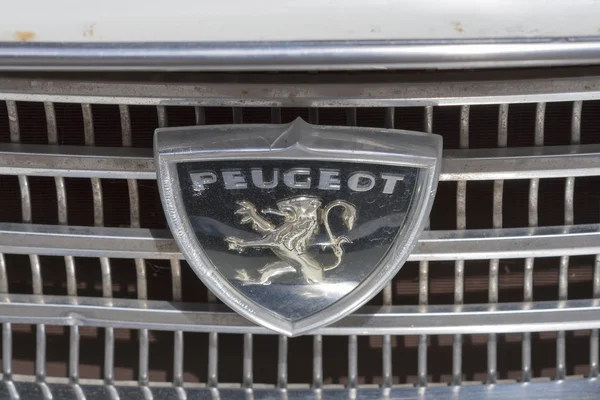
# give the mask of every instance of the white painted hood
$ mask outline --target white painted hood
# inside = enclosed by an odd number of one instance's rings
[[[0,19],[0,42],[175,42],[250,41],[420,39],[465,39],[600,36],[600,2],[593,0],[433,0],[426,1],[374,0],[163,0],[52,0],[31,0],[4,4]]]

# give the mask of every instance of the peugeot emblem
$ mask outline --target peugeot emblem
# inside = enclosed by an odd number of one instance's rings
[[[286,125],[229,125],[157,129],[155,136],[155,148],[161,197],[171,231],[187,261],[206,286],[231,308],[251,320],[284,335],[298,335],[332,323],[358,308],[381,290],[401,267],[415,244],[429,214],[436,189],[440,166],[442,139],[436,135],[405,131],[370,128],[315,126],[298,119]]]

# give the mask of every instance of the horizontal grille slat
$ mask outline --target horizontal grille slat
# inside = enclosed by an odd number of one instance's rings
[[[600,253],[600,224],[578,225],[529,228],[510,228],[487,230],[424,231],[410,257],[408,261],[472,260],[589,255]],[[138,258],[161,259],[182,258],[177,246],[169,231],[131,228],[82,227],[47,225],[0,223],[0,252],[12,254],[27,254],[34,252],[43,255],[68,255],[86,257]]]
[[[508,148],[461,150],[444,150],[440,181],[512,179],[530,179],[568,177],[596,176],[600,174],[600,144],[557,146],[533,148]],[[56,176],[86,178],[133,179],[156,179],[154,160],[151,149],[87,147],[67,146],[10,144],[0,143],[0,175]]]
[[[342,320],[327,327],[320,328],[314,333],[324,335],[366,335],[471,334],[554,331],[558,330],[580,330],[600,328],[600,300],[587,299],[550,302],[516,303],[504,303],[484,305],[408,306],[364,307]],[[139,300],[135,299],[116,299],[37,295],[12,295],[0,295],[0,314],[5,321],[16,324],[43,323],[49,325],[112,327],[139,329],[202,332],[273,334],[270,330],[256,325],[224,306],[218,305]]]
[[[234,76],[221,74],[208,74],[193,76],[194,83],[177,82],[191,77],[181,73],[178,79],[160,81],[160,75],[139,73],[113,75],[88,73],[84,74],[73,74],[70,79],[63,76],[55,78],[25,78],[4,73],[0,75],[0,98],[15,101],[39,101],[63,103],[78,103],[167,106],[281,107],[393,107],[528,103],[600,99],[599,68],[589,68],[584,76],[571,69],[541,70],[497,71],[493,74],[479,71],[467,71],[402,74],[398,73],[380,74],[317,74],[313,76],[288,74]]]
[[[145,149],[115,148],[43,145],[21,145],[0,143],[0,174],[40,176],[56,176],[86,178],[143,179],[156,179],[152,150]]]
[[[460,393],[454,397],[470,399],[483,398],[490,400],[501,400],[509,398],[542,398],[558,398],[566,400],[594,400],[600,390],[600,381],[596,379],[577,379],[562,381],[540,381],[524,383],[504,382],[491,386],[466,385],[457,389],[444,386],[431,386],[427,388],[426,396],[422,396],[423,389],[412,387],[392,387],[385,395],[391,398],[411,400],[417,398],[433,399],[446,398],[452,389]],[[147,386],[141,387],[134,386],[130,381],[113,386],[104,386],[100,380],[86,380],[79,385],[81,395],[91,399],[147,399],[148,397],[158,399],[173,399],[190,398],[210,398],[243,399],[239,385],[222,385],[218,388],[205,387],[204,385],[189,385],[185,388],[175,387],[161,383],[151,383]],[[335,399],[346,399],[349,393],[338,385],[327,385],[322,389],[312,389],[304,385],[296,385],[292,389],[285,392],[286,399],[297,400],[319,397]],[[12,393],[14,398],[29,396],[33,398],[43,398],[39,383],[33,382],[20,376],[15,376],[15,381],[0,382],[0,394],[8,396]],[[50,377],[47,384],[48,392],[61,399],[68,400],[80,400],[73,387],[63,379]],[[263,400],[281,397],[281,389],[268,385],[253,389],[252,398]],[[360,398],[382,398],[382,389],[370,387],[361,389]]]

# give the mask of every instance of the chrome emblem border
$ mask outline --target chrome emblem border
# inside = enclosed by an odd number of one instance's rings
[[[280,333],[290,336],[301,334],[332,323],[358,308],[379,292],[393,277],[407,259],[425,225],[435,196],[441,161],[442,141],[439,135],[375,128],[315,126],[298,119],[291,123],[283,125],[243,125],[205,126],[157,129],[155,135],[155,155],[160,195],[170,229],[187,261],[208,288],[227,305],[240,314],[255,322]],[[370,275],[355,288],[339,300],[320,311],[296,321],[290,321],[277,316],[241,293],[225,278],[220,274],[203,249],[197,238],[184,210],[177,165],[186,162],[218,162],[228,160],[297,160],[304,164],[314,161],[348,162],[358,164],[371,164],[420,168],[411,205],[395,241]]]

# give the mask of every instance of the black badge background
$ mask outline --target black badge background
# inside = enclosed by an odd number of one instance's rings
[[[177,167],[185,209],[199,241],[206,253],[220,273],[244,294],[271,311],[291,321],[303,318],[318,311],[340,299],[371,273],[388,250],[403,223],[414,194],[418,168],[334,162],[259,161],[198,162],[180,163]],[[303,195],[309,195],[321,198],[324,206],[333,200],[340,199],[348,201],[356,206],[358,214],[353,230],[348,232],[343,225],[339,216],[339,209],[332,209],[329,219],[336,236],[345,235],[353,241],[344,245],[345,253],[340,266],[324,274],[324,284],[306,284],[299,272],[277,277],[271,285],[243,285],[235,279],[236,270],[242,268],[254,271],[268,263],[279,259],[268,249],[248,249],[241,254],[228,248],[224,238],[230,236],[251,240],[261,238],[252,229],[250,224],[239,224],[240,216],[235,214],[238,201],[244,200],[252,202],[258,210],[266,208],[276,208],[276,202],[284,199]],[[283,172],[296,167],[311,168],[312,189],[291,189],[281,181]],[[348,176],[360,170],[374,173],[378,179],[374,188],[366,192],[354,192],[347,188]],[[340,169],[341,190],[318,190],[319,168]],[[225,190],[221,174],[223,169],[241,169],[248,184],[248,189]],[[265,182],[272,180],[272,169],[280,169],[280,181],[277,187],[270,189],[259,189],[253,185],[249,168],[263,168]],[[207,185],[207,189],[200,193],[193,190],[189,171],[214,171],[217,176],[217,182]],[[405,174],[404,182],[397,182],[393,195],[382,194],[384,182],[380,177],[381,173]],[[323,250],[317,244],[311,250],[322,265],[332,264],[334,258],[330,249]],[[321,228],[314,244],[328,241]],[[278,226],[283,220],[276,216],[270,214],[267,218]]]

